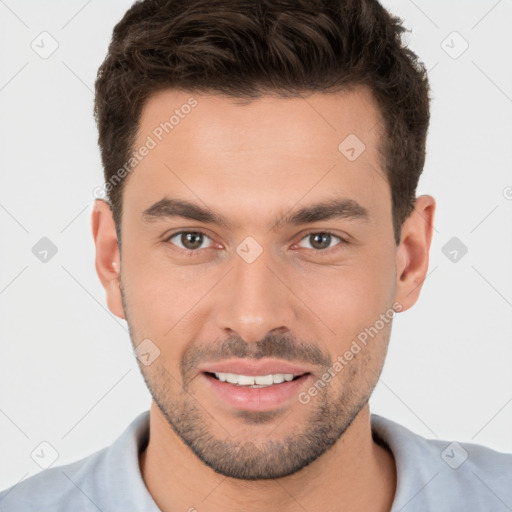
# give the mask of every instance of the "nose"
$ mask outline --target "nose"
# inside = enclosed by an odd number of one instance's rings
[[[280,329],[293,330],[292,324],[297,315],[296,308],[299,301],[295,298],[285,271],[271,257],[270,250],[265,250],[253,261],[249,263],[237,254],[233,256],[233,267],[226,279],[222,281],[222,286],[216,298],[217,327],[231,334],[235,332],[247,342],[257,342],[263,339],[271,330]]]

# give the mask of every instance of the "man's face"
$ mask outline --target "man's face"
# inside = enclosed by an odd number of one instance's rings
[[[166,90],[150,98],[143,110],[135,150],[148,143],[148,135],[156,144],[128,177],[123,197],[121,285],[124,311],[134,346],[149,338],[149,359],[160,353],[149,365],[139,364],[149,390],[172,429],[204,463],[223,475],[238,478],[274,478],[292,474],[317,458],[338,440],[367,402],[382,369],[392,322],[375,323],[390,312],[395,299],[396,251],[392,226],[391,195],[376,149],[381,132],[377,108],[369,92],[362,88],[351,92],[292,99],[265,97],[245,106],[221,97]],[[290,372],[281,363],[293,364],[300,378],[257,389],[219,381],[211,374],[241,359],[253,365],[232,373],[253,375]],[[163,199],[186,201],[219,214],[229,224],[162,215],[166,208],[147,210]],[[287,220],[301,209],[334,200],[345,201],[345,215]],[[373,333],[350,361],[345,355],[361,332]],[[173,129],[157,129],[179,109]],[[271,360],[279,364],[271,370],[256,365]],[[331,368],[331,380],[322,387],[322,376]],[[333,370],[333,363],[343,360],[342,370]],[[316,382],[318,393],[307,392]]]

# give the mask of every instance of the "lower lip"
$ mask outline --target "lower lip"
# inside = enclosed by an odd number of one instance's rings
[[[227,382],[223,382],[208,374],[202,373],[207,385],[226,403],[233,408],[251,411],[262,411],[271,410],[284,404],[292,399],[296,399],[300,390],[310,378],[312,374],[306,374],[294,380],[272,385],[267,387],[257,388],[252,388],[248,386],[238,386]]]

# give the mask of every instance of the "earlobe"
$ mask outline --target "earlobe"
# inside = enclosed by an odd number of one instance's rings
[[[409,309],[418,299],[422,286],[427,274],[429,261],[429,253],[432,237],[435,203],[434,198],[428,195],[423,195],[416,199],[414,210],[402,226],[402,236],[400,244],[397,250],[396,265],[397,272],[396,291],[396,299],[402,306],[402,311]]]
[[[107,304],[110,311],[117,316],[123,319],[125,318],[124,309],[122,303],[119,274],[120,268],[120,256],[116,230],[111,208],[107,202],[100,199],[96,199],[94,205],[91,220],[92,233],[96,249],[95,267],[99,278],[106,292]]]

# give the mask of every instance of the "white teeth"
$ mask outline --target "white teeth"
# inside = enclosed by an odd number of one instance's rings
[[[229,373],[216,372],[215,375],[220,381],[227,382],[238,385],[243,386],[266,387],[275,384],[279,384],[285,381],[292,381],[295,376],[294,374],[272,374],[261,376],[248,376]]]
[[[234,374],[228,374],[230,373],[226,374],[225,379],[228,382],[233,384],[237,384],[238,383],[238,379],[236,375]]]
[[[239,376],[234,376],[237,380],[237,384],[246,386],[247,385],[254,385],[255,383],[255,378],[250,376],[238,375]]]
[[[268,375],[264,376],[258,376],[254,377],[254,384],[262,385],[266,385],[266,386],[274,384],[274,377],[273,375]],[[239,380],[239,384],[244,384],[244,382],[241,377],[240,375]],[[275,383],[278,383],[277,380]],[[281,375],[278,376],[281,377]]]

